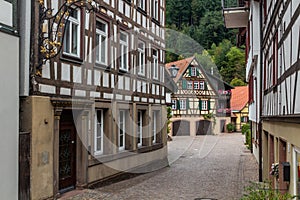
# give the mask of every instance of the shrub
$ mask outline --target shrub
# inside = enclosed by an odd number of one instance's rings
[[[235,130],[235,126],[231,123],[230,123],[226,125],[228,133],[229,132],[233,132]]]
[[[243,134],[245,134],[249,129],[250,131],[250,124],[244,124],[241,129],[242,133]]]
[[[249,128],[245,133],[246,141],[247,148],[250,149],[252,144],[251,131]]]
[[[278,200],[287,200],[295,198],[291,195],[292,194],[286,193],[282,194],[281,192],[273,188],[271,182],[257,183],[252,182],[250,185],[251,186],[246,187],[245,190],[246,194],[243,195],[242,200],[263,200],[267,199]]]

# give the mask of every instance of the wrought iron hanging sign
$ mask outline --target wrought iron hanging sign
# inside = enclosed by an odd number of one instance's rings
[[[43,64],[48,60],[57,56],[60,52],[62,48],[62,44],[64,39],[65,24],[68,22],[70,13],[74,10],[80,8],[85,8],[86,13],[94,12],[98,12],[101,7],[100,2],[93,0],[65,0],[61,6],[58,9],[56,13],[53,13],[55,8],[47,8],[45,0],[39,0],[40,9],[40,34],[39,43],[41,64]]]

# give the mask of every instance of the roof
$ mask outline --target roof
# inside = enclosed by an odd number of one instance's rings
[[[195,59],[198,64],[198,69],[202,72],[206,79],[215,91],[217,95],[217,91],[221,89],[224,90],[229,90],[233,88],[235,88],[234,87],[218,78],[213,75],[206,73],[204,69],[195,57],[195,56],[188,58],[172,62],[166,64],[166,68],[168,72],[172,65],[177,65],[175,66],[179,68],[179,70],[176,77],[174,78],[174,82],[177,83],[181,78],[181,77],[185,72],[191,63],[192,63]]]
[[[191,58],[187,58],[182,60],[171,62],[166,64],[166,68],[169,69],[172,65],[176,65],[179,69],[179,70],[176,77],[175,76],[174,81],[177,82],[181,77],[195,57],[189,57]]]
[[[247,105],[248,101],[248,86],[236,86],[234,90],[233,88],[231,91],[232,93],[231,100],[230,102],[232,111],[240,111]]]

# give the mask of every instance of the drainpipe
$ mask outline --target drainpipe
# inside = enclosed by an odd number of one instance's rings
[[[20,3],[20,75],[19,73],[20,81],[20,86],[19,95],[24,97],[29,95],[29,75],[30,55],[30,44],[31,14],[31,1],[29,0],[25,0],[19,1]]]
[[[260,72],[259,76],[260,80],[260,84],[259,105],[260,103],[259,110],[259,122],[258,126],[259,136],[259,181],[262,182],[262,160],[262,118],[261,120],[262,112],[262,108],[263,102],[262,104],[263,96],[263,86],[262,82],[263,76],[263,49],[262,45],[263,41],[263,34],[262,27],[263,21],[262,17],[263,11],[262,0],[260,3],[260,14],[259,12],[260,18]]]

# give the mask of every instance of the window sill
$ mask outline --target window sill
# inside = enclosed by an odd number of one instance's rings
[[[137,153],[145,153],[160,149],[161,147],[162,149],[163,145],[162,143],[157,143],[150,146],[143,146],[139,147],[136,151],[131,151],[127,150],[121,151],[115,154],[103,155],[99,155],[94,157],[90,160],[89,161],[88,166],[91,167],[105,163],[110,162],[132,156],[137,155]]]
[[[96,156],[89,160],[89,165],[90,167],[95,165],[99,165],[100,164],[109,162],[120,159],[128,157],[136,154],[135,152],[131,151],[123,150],[125,151],[121,151],[115,154],[101,155]]]
[[[81,59],[81,58],[74,55],[63,53],[62,54],[60,59],[63,61],[67,61],[72,62],[77,64],[81,64],[83,63],[83,59]]]

